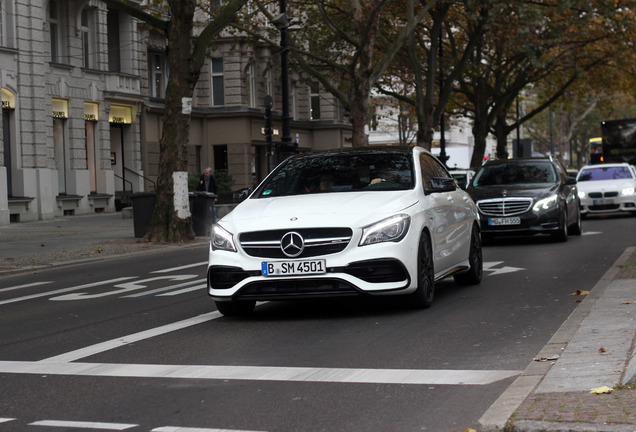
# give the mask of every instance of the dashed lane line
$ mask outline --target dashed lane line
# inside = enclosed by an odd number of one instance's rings
[[[135,424],[112,423],[96,422],[68,421],[52,420],[42,420],[30,423],[29,426],[39,426],[52,427],[85,429],[108,430],[119,430],[119,431],[133,428],[139,426]]]

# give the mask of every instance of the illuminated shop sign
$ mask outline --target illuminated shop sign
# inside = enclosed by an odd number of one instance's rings
[[[68,101],[63,99],[52,99],[52,117],[56,119],[68,119]]]
[[[84,105],[84,120],[87,121],[98,121],[99,117],[98,105],[97,103],[93,103],[85,102]]]
[[[133,106],[125,105],[116,105],[112,104],[109,115],[109,122],[117,124],[132,124],[133,116]]]
[[[0,93],[1,105],[3,109],[15,109],[15,96],[13,93],[8,90],[4,88],[2,88]]]

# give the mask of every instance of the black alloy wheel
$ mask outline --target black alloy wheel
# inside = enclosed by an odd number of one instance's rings
[[[559,242],[566,242],[568,238],[568,221],[567,210],[563,209],[561,212],[559,220],[559,228],[556,232],[552,234],[552,240]]]
[[[428,232],[423,232],[420,239],[418,253],[417,286],[417,290],[408,296],[408,301],[411,306],[418,309],[429,308],[433,302],[434,294],[434,266],[432,249],[430,236]]]

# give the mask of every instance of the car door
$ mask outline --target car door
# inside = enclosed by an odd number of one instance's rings
[[[466,259],[470,240],[471,214],[468,204],[469,196],[459,187],[452,191],[438,192],[430,192],[432,188],[431,178],[436,177],[452,177],[441,163],[431,155],[427,153],[420,153],[420,166],[427,203],[427,219],[433,240],[433,251],[435,263],[435,274],[439,275],[454,267],[460,262]]]

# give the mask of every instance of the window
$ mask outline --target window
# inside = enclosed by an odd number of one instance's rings
[[[0,46],[7,47],[15,47],[14,20],[14,6],[13,4],[14,0],[0,0]]]
[[[65,60],[66,50],[65,17],[65,9],[66,3],[56,0],[50,0],[49,5],[49,22],[50,40],[51,62],[56,63],[63,63]]]
[[[96,28],[95,19],[95,11],[91,8],[84,8],[81,13],[80,32],[82,43],[82,66],[85,68],[96,68],[96,48],[95,33],[94,29]]]
[[[254,63],[251,61],[246,70],[246,77],[247,99],[247,103],[249,107],[255,107],[256,105],[255,83],[254,68]]]
[[[436,177],[449,177],[445,169],[437,160],[430,156],[426,154],[420,154],[420,162],[422,175],[423,185],[425,189],[431,189],[432,185],[431,178]]]
[[[316,120],[320,119],[320,96],[319,91],[320,93],[320,87],[318,82],[316,82],[311,85],[310,89],[311,107],[311,120]]]
[[[167,86],[168,68],[167,56],[164,52],[152,51],[148,52],[149,63],[150,97],[164,99],[165,97],[165,91]]]
[[[213,106],[221,106],[225,104],[224,97],[224,79],[223,58],[211,58],[211,71],[212,103]]]
[[[108,34],[107,38],[108,44],[108,63],[110,72],[121,72],[120,36],[119,14],[116,10],[108,9],[107,18],[107,28]]]

